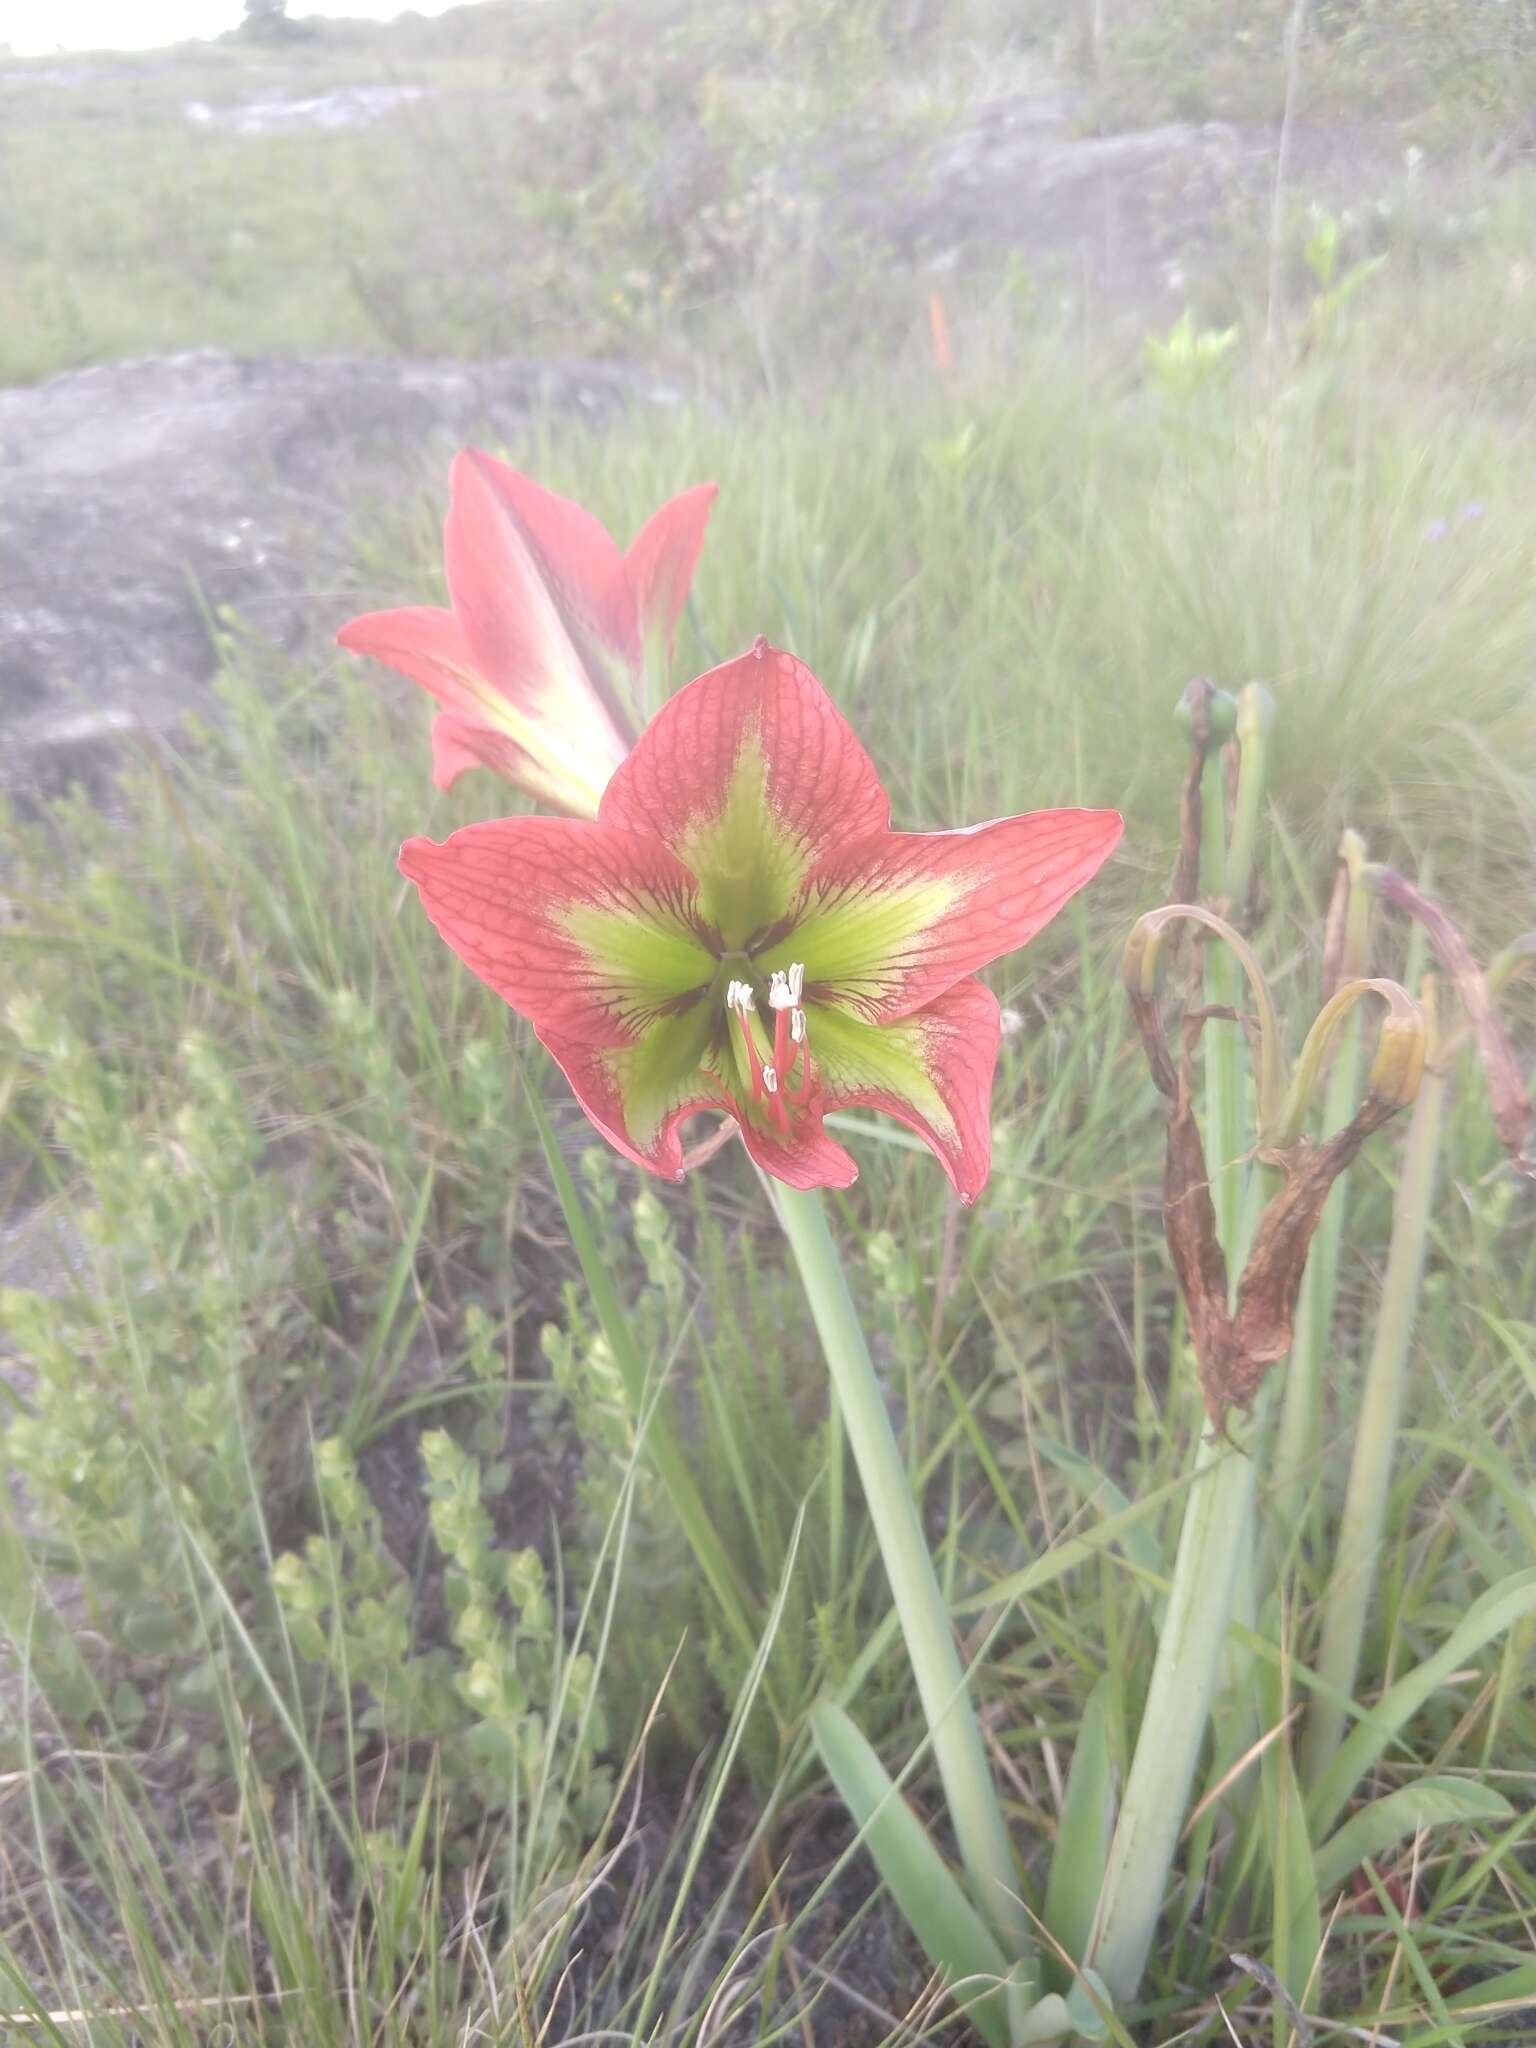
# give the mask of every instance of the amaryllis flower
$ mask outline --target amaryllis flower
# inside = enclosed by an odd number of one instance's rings
[[[727,1112],[759,1165],[795,1188],[849,1185],[856,1163],[822,1126],[825,1113],[861,1106],[889,1113],[931,1145],[963,1200],[974,1200],[990,1170],[990,1094],[1000,1036],[998,1003],[975,971],[1029,940],[1098,869],[1120,838],[1123,820],[1113,810],[1051,810],[941,834],[891,831],[888,800],[869,757],[810,670],[760,640],[753,651],[691,682],[663,707],[608,784],[595,823],[524,816],[468,826],[441,843],[412,838],[399,857],[440,934],[476,974],[531,1022],[599,1131],[624,1155],[663,1177],[681,1175],[683,1122],[699,1111]]]
[[[692,580],[717,487],[698,485],[661,506],[625,554],[593,515],[478,450],[465,450],[454,460],[444,537],[445,569],[453,609],[419,606],[361,615],[338,632],[340,645],[397,669],[426,688],[442,705],[432,729],[434,782],[447,789],[465,768],[483,764],[556,809],[594,818],[605,783],[632,745],[646,654],[656,642],[669,643]]]

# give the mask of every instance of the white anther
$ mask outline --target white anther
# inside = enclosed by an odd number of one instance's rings
[[[779,1085],[778,1077],[775,1067],[771,1064],[765,1064],[762,1069],[762,1081],[765,1091],[770,1095],[776,1093]]]
[[[806,1018],[803,1009],[797,1008],[792,1011],[791,1018],[791,1033],[792,1041],[796,1044],[803,1044],[806,1034]]]
[[[786,971],[775,971],[771,973],[768,999],[770,1006],[776,1011],[797,1008],[803,996],[804,974],[803,964],[795,963]]]
[[[755,1010],[755,1000],[751,985],[742,980],[732,979],[728,985],[725,1000],[727,1009],[742,1015]]]

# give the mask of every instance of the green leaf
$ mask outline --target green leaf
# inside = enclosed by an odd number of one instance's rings
[[[1130,1511],[1131,1503],[1119,1486],[1089,1459],[1075,1449],[1037,1432],[1033,1440],[1040,1455],[1060,1470],[1086,1503],[1112,1516]],[[1127,1559],[1140,1568],[1149,1582],[1154,1582],[1164,1573],[1163,1553],[1151,1529],[1139,1521],[1127,1524],[1117,1539]],[[1166,1601],[1155,1592],[1152,1596],[1159,1620]]]
[[[420,1917],[417,1911],[429,1825],[435,1814],[436,1759],[429,1764],[410,1835],[398,1857],[381,1866],[376,1862],[371,1868],[378,1933],[386,1954],[403,1967],[410,1963],[414,1922]]]
[[[1302,2004],[1323,1939],[1318,1888],[1304,1802],[1285,1735],[1267,1745],[1261,1764],[1262,1807],[1273,1885],[1273,1968],[1282,1986],[1298,2004]],[[1280,2041],[1289,2037],[1289,2020],[1277,2013]]]
[[[1010,2039],[1004,1985],[1008,1970],[1002,1952],[871,1746],[840,1708],[824,1700],[811,1714],[812,1731],[820,1756],[875,1862],[880,1875],[931,1961],[946,1974],[950,1987],[972,2023],[993,2048],[1007,2048]]]
[[[112,1696],[112,1718],[114,1730],[121,1735],[129,1735],[143,1723],[148,1711],[147,1704],[142,1693],[136,1685],[126,1679],[117,1683]]]
[[[1070,1767],[1057,1840],[1051,1863],[1042,1917],[1047,1930],[1076,1965],[1084,1961],[1106,1865],[1115,1812],[1112,1757],[1110,1753],[1108,1713],[1109,1683],[1102,1676],[1093,1687],[1084,1708]]]
[[[1325,291],[1332,283],[1336,268],[1341,235],[1341,226],[1337,218],[1329,213],[1323,212],[1318,215],[1313,232],[1304,246],[1303,256],[1319,287]]]
[[[1330,1896],[1366,1858],[1376,1860],[1422,1827],[1472,1821],[1498,1822],[1511,1818],[1514,1810],[1501,1794],[1473,1778],[1431,1776],[1377,1799],[1350,1818],[1316,1853],[1314,1861],[1319,1897]]]
[[[1536,2004],[1536,1960],[1520,1964],[1496,1977],[1489,1978],[1456,1993],[1446,2001],[1451,2012],[1482,2009],[1493,2012],[1501,2005],[1524,2004]]]
[[[1536,1609],[1536,1567],[1508,1575],[1476,1600],[1436,1653],[1393,1684],[1372,1709],[1359,1720],[1313,1788],[1308,1806],[1314,1835],[1322,1835],[1337,1820],[1356,1785],[1378,1761],[1416,1711],[1450,1673],[1475,1657],[1490,1641]]]

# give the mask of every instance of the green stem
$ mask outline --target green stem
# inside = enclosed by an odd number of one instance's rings
[[[842,1599],[846,1512],[846,1435],[840,1403],[834,1402],[829,1406],[826,1434],[828,1538],[827,1580],[828,1596],[835,1604]]]
[[[1203,894],[1210,899],[1225,893],[1227,871],[1225,781],[1221,750],[1212,748],[1205,759],[1201,785],[1202,815],[1202,831],[1200,853],[1200,881]]]
[[[1249,1146],[1241,1060],[1242,1029],[1238,1024],[1215,1020],[1206,1025],[1204,1037],[1205,1087],[1205,1141],[1218,1239],[1226,1254],[1233,1288],[1242,1267],[1241,1248],[1246,1175],[1242,1162]],[[1207,947],[1206,1000],[1211,1005],[1241,1009],[1244,996],[1240,969],[1223,944],[1216,942]]]
[[[1254,1462],[1202,1432],[1196,1448],[1194,1489],[1183,1519],[1169,1598],[1140,1729],[1101,1892],[1089,1963],[1100,1973],[1117,2005],[1135,1998],[1149,1954],[1220,1677],[1240,1563],[1250,1575],[1255,1491]],[[1241,1163],[1250,1146],[1241,1028],[1214,1022],[1205,1034],[1205,1143],[1217,1229],[1234,1291],[1244,1255],[1246,1170]],[[1212,895],[1236,881],[1246,893],[1251,852],[1239,850],[1241,873],[1229,872],[1219,756],[1206,762],[1202,846],[1203,885]],[[1224,945],[1209,945],[1206,960],[1206,1001],[1239,1009],[1244,996],[1238,965]],[[1255,754],[1246,802],[1255,815],[1260,798],[1262,756]]]
[[[1284,1402],[1274,1453],[1269,1498],[1272,1536],[1268,1562],[1278,1564],[1277,1549],[1296,1532],[1311,1490],[1321,1450],[1324,1365],[1331,1348],[1343,1229],[1348,1205],[1348,1172],[1344,1173],[1329,1196],[1311,1246],[1298,1304],[1293,1348],[1285,1369]],[[1329,1135],[1347,1123],[1359,1098],[1363,1040],[1358,1018],[1349,1020],[1326,1085],[1322,1131]]]
[[[881,1551],[959,1846],[977,1904],[1013,1956],[1024,1962],[1034,1953],[1028,1918],[1019,1895],[1019,1880],[950,1623],[901,1456],[843,1268],[818,1195],[774,1185],[771,1192],[818,1331],[846,1435]]]
[[[1449,1075],[1427,1068],[1413,1110],[1396,1201],[1381,1300],[1355,1434],[1350,1474],[1324,1609],[1317,1673],[1331,1690],[1313,1697],[1302,1750],[1303,1782],[1316,1785],[1342,1740],[1346,1714],[1334,1697],[1353,1698],[1362,1640],[1373,1588],[1425,1252]]]
[[[1203,1435],[1198,1449],[1196,1478],[1183,1523],[1169,1600],[1136,1748],[1112,1844],[1088,1961],[1101,1975],[1118,2007],[1135,1997],[1150,1949],[1220,1672],[1239,1555],[1247,1540],[1254,1494],[1253,1460]]]

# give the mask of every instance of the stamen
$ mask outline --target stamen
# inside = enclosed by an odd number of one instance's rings
[[[768,1000],[771,1008],[777,1011],[797,1008],[802,1001],[804,982],[804,963],[794,963],[786,970],[776,970],[771,973]]]
[[[803,1104],[810,1096],[813,1082],[808,1043],[804,1028],[804,1012],[796,1011],[793,1016],[802,1024],[793,1058],[799,1069],[798,1079],[786,1091],[788,1100],[797,1107]],[[793,1065],[789,1071],[793,1074]]]
[[[771,971],[767,1000],[775,1016],[771,1055],[765,1061],[759,1048],[753,1022],[757,1004],[752,984],[736,978],[729,982],[725,996],[726,1007],[739,1023],[752,1099],[761,1104],[773,1125],[787,1135],[791,1128],[790,1108],[805,1104],[812,1088],[806,1013],[800,1006],[804,985],[804,966],[797,962],[785,970]]]

